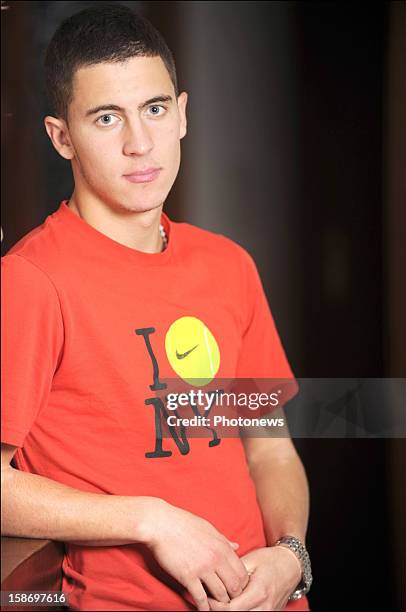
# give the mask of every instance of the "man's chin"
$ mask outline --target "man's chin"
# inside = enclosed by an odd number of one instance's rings
[[[118,207],[121,212],[126,213],[124,212],[131,213],[140,213],[152,211],[158,209],[162,206],[162,202],[152,202],[154,203],[146,202],[129,202],[128,199],[120,202]]]

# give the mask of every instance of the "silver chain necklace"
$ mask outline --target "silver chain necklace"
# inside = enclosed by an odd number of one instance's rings
[[[167,236],[164,228],[162,224],[160,224],[159,229],[160,234],[163,241],[164,248],[162,249],[164,250],[167,248],[168,242]]]

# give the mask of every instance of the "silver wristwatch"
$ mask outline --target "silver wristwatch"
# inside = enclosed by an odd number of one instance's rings
[[[302,568],[302,577],[301,581],[295,590],[290,596],[288,601],[293,601],[299,599],[309,591],[313,580],[309,555],[305,547],[297,537],[286,535],[277,541],[273,546],[284,545],[293,551],[299,560]]]

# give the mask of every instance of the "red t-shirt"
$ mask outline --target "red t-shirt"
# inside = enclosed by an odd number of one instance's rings
[[[164,252],[149,254],[126,247],[93,228],[68,207],[66,199],[43,223],[25,236],[2,258],[3,307],[2,360],[2,442],[18,446],[14,460],[18,469],[42,475],[83,491],[111,495],[156,496],[207,519],[230,540],[239,542],[238,556],[266,544],[262,518],[240,438],[225,438],[210,447],[208,438],[190,438],[181,453],[174,437],[157,440],[154,406],[145,400],[155,396],[151,389],[157,379],[187,375],[176,367],[189,350],[187,367],[198,364],[217,377],[293,378],[253,261],[246,251],[228,238],[185,223],[174,222],[163,212],[161,219],[170,242]],[[110,547],[87,547],[67,543],[63,566],[63,590],[68,593],[72,610],[194,610],[180,585],[163,571],[140,544]],[[205,335],[206,355],[199,354],[200,347],[189,351],[193,333]],[[308,610],[307,599],[289,604],[287,609]]]

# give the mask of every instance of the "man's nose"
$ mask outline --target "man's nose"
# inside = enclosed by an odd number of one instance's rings
[[[148,152],[153,148],[153,141],[151,135],[147,126],[140,118],[127,124],[124,134],[124,138],[123,153],[126,155],[143,155]]]

